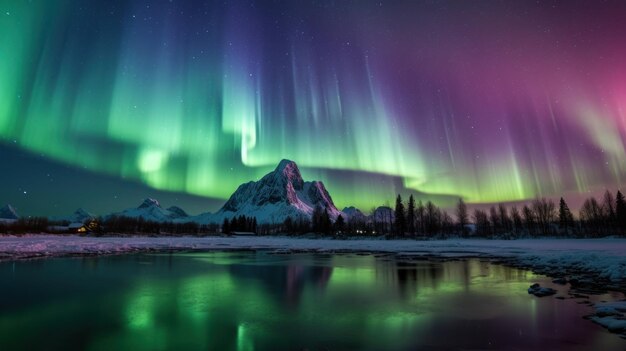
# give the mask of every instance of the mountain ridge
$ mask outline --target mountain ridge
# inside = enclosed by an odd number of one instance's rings
[[[284,158],[278,164],[276,168],[257,181],[251,181],[241,184],[237,188],[216,213],[207,212],[196,215],[190,215],[180,207],[174,205],[164,209],[157,199],[147,197],[138,206],[101,216],[106,219],[116,216],[120,217],[141,218],[149,221],[183,223],[195,222],[201,224],[220,224],[226,219],[243,216],[256,218],[259,224],[275,224],[282,223],[289,217],[293,220],[303,219],[310,220],[316,207],[327,211],[333,222],[340,215],[347,221],[366,221],[371,218],[353,206],[347,207],[340,211],[335,205],[323,182],[315,180],[311,181],[304,181],[296,162]],[[79,222],[95,216],[81,208],[75,211],[72,215],[49,217],[51,220],[60,221]]]

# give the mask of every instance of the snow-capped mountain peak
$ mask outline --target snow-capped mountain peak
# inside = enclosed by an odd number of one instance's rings
[[[189,216],[186,211],[185,211],[181,208],[177,206],[172,206],[166,209],[170,212],[177,218],[184,218]]]
[[[138,208],[142,208],[157,207],[161,207],[160,203],[155,199],[151,198],[146,198]]]
[[[84,223],[86,220],[96,218],[96,216],[82,208],[79,208],[71,214],[63,216],[53,216],[49,217],[50,220],[56,222],[82,223]]]
[[[19,216],[14,208],[9,204],[8,204],[1,208],[0,209],[0,219],[17,219],[20,217]]]
[[[346,207],[341,211],[345,218],[350,221],[355,222],[365,222],[368,220],[368,216],[365,215],[362,211],[357,208],[353,206],[349,206],[351,207]]]
[[[95,218],[95,216],[89,212],[82,208],[78,208],[73,214],[84,218]]]
[[[275,170],[269,173],[256,182],[251,181],[240,186],[221,209],[215,215],[214,221],[218,222],[224,219],[242,215],[256,217],[259,223],[280,223],[288,217],[294,218],[306,218],[310,219],[315,207],[318,206],[327,210],[331,218],[335,219],[340,213],[335,206],[330,195],[321,181],[305,182],[296,163],[285,159],[280,161]]]
[[[167,222],[183,218],[188,217],[187,213],[179,207],[173,206],[167,209],[163,209],[160,204],[156,199],[148,198],[143,201],[141,205],[136,208],[130,208],[117,213],[112,214],[106,217],[114,216],[134,218],[141,218],[148,221],[163,222]]]

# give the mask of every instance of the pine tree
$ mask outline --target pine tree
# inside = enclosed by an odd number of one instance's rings
[[[222,227],[222,233],[227,234],[229,234],[231,230],[230,229],[230,223],[228,219],[229,218],[224,218],[224,219]]]
[[[615,204],[616,215],[617,221],[619,226],[622,231],[626,230],[626,201],[624,196],[619,189],[616,195],[616,206]]]
[[[607,227],[609,231],[613,228],[616,221],[616,210],[615,208],[616,202],[612,194],[609,190],[606,190],[603,198],[603,202],[602,206]]]
[[[415,206],[415,201],[413,195],[411,194],[409,198],[408,206],[407,211],[407,227],[409,234],[414,235],[415,235],[415,223],[416,219]]]
[[[569,230],[573,225],[573,216],[567,204],[563,198],[561,196],[559,204],[559,224],[562,231],[563,229],[567,235],[569,231]]]
[[[283,222],[283,229],[288,235],[293,234],[294,230],[293,229],[293,221],[291,217],[289,215]]]
[[[342,233],[344,229],[345,223],[344,219],[342,215],[339,215],[336,220],[334,226],[335,224],[335,229],[337,233]]]
[[[322,208],[318,203],[314,208],[314,210],[312,216],[312,230],[319,233],[322,232],[322,216],[323,218]]]
[[[417,205],[416,212],[416,219],[417,223],[416,230],[421,235],[425,234],[425,226],[426,210],[421,200],[419,200]]]
[[[466,226],[469,222],[468,217],[467,206],[461,197],[459,199],[456,210],[457,222],[459,229],[459,231],[462,236],[465,236],[467,229],[466,231]]]
[[[403,235],[406,231],[406,223],[405,210],[403,202],[400,194],[398,194],[396,199],[395,212],[395,224],[394,222],[395,230],[397,235]]]
[[[331,227],[331,223],[330,216],[329,216],[327,208],[324,208],[324,211],[322,215],[322,232],[326,234],[328,234],[330,231]]]

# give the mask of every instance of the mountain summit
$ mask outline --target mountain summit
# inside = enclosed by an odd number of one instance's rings
[[[155,199],[151,198],[145,198],[143,202],[138,208],[146,208],[157,207],[161,207],[160,203]]]
[[[269,173],[257,182],[252,181],[241,185],[233,194],[225,204],[213,217],[217,221],[241,215],[255,217],[259,223],[282,223],[288,216],[293,219],[304,218],[310,219],[316,205],[327,211],[333,220],[341,213],[335,206],[323,183],[319,181],[305,182],[296,163],[292,161],[283,159],[278,165],[274,171]]]
[[[97,217],[89,212],[82,208],[79,208],[70,215],[60,216],[53,216],[49,217],[49,220],[57,222],[82,223],[90,219],[94,219]]]
[[[167,222],[187,217],[185,211],[178,207],[174,206],[167,209],[163,209],[157,200],[151,198],[147,198],[136,208],[131,208],[108,216],[106,217],[114,216],[134,218],[140,218],[151,221],[160,222]]]
[[[19,218],[19,216],[14,208],[9,204],[8,204],[1,208],[0,209],[0,219],[9,219],[14,220]]]

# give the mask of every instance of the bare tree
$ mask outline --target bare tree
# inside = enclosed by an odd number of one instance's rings
[[[487,213],[484,211],[475,208],[473,216],[474,223],[476,227],[476,234],[478,235],[487,236],[490,231],[490,225]]]
[[[465,236],[467,231],[466,226],[469,222],[468,217],[468,213],[467,206],[461,197],[459,200],[457,204],[456,214],[458,227],[459,227],[459,231],[461,236]]]
[[[592,235],[596,235],[596,236],[600,234],[601,225],[604,219],[604,212],[602,208],[598,202],[594,197],[592,197],[585,200],[579,212],[580,219],[586,229],[592,231]]]
[[[553,201],[545,198],[535,199],[532,204],[533,210],[536,216],[537,222],[539,227],[541,231],[544,235],[550,234],[550,226],[554,221],[556,217],[556,207]]]
[[[494,236],[500,232],[501,228],[499,218],[500,220],[496,207],[492,206],[489,211],[489,217],[492,227],[492,235],[495,235]]]
[[[517,233],[518,233],[522,230],[523,224],[522,218],[520,213],[517,207],[513,206],[511,209],[511,218],[513,226],[513,230]]]
[[[507,209],[504,204],[499,203],[498,207],[498,211],[499,221],[503,231],[507,232],[511,229],[510,218],[509,218]]]
[[[528,206],[529,205],[524,205],[523,209],[522,210],[522,214],[524,221],[524,223],[529,234],[530,235],[535,235],[536,219],[535,213],[534,213],[533,209]]]
[[[604,214],[605,219],[607,228],[609,231],[614,227],[616,216],[615,204],[616,204],[615,198],[609,190],[606,190],[603,197],[602,209]]]

